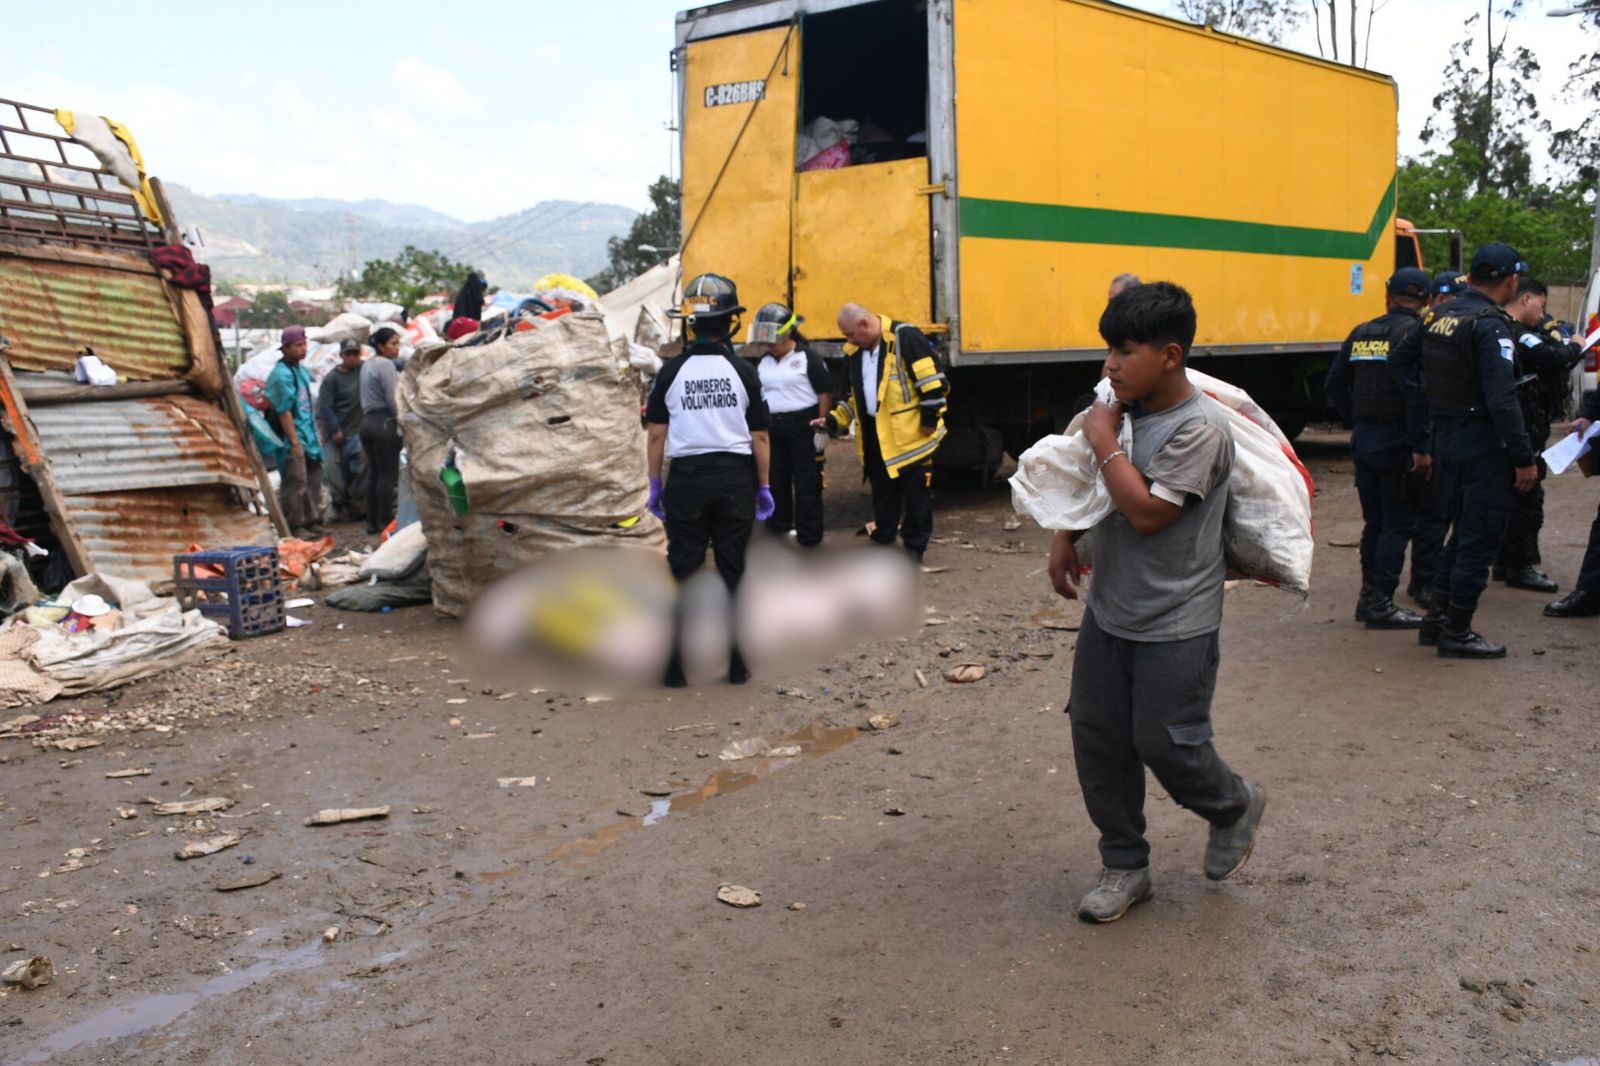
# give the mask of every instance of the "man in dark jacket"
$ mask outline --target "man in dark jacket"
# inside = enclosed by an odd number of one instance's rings
[[[1451,530],[1436,570],[1431,607],[1419,631],[1419,644],[1437,647],[1440,657],[1503,658],[1507,650],[1472,631],[1471,622],[1505,532],[1514,492],[1529,492],[1537,482],[1535,459],[1515,391],[1513,321],[1503,307],[1512,301],[1526,264],[1511,246],[1497,243],[1478,249],[1469,270],[1469,290],[1438,309],[1432,309],[1415,330],[1390,352],[1388,363],[1406,396],[1408,433],[1417,469],[1433,471]]]
[[[1421,617],[1393,602],[1405,561],[1405,552],[1417,525],[1412,454],[1407,438],[1405,398],[1387,365],[1389,352],[1420,325],[1420,311],[1428,300],[1431,278],[1418,268],[1402,268],[1388,280],[1386,314],[1356,327],[1342,346],[1327,374],[1324,393],[1344,421],[1353,427],[1351,443],[1355,467],[1355,480],[1364,520],[1360,549],[1362,582],[1354,617],[1371,629],[1399,629],[1420,627]]]

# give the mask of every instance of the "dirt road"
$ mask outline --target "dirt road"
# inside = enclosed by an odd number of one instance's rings
[[[424,608],[366,617],[314,608],[315,626],[256,641],[194,675],[153,679],[117,695],[114,709],[162,724],[74,753],[0,741],[1,945],[55,960],[55,984],[0,996],[0,1061],[16,1063],[777,1063],[1552,1063],[1600,1055],[1597,729],[1600,622],[1542,619],[1543,597],[1492,587],[1479,625],[1513,650],[1502,664],[1439,661],[1406,634],[1368,633],[1350,621],[1356,561],[1357,515],[1345,449],[1326,438],[1303,448],[1320,486],[1315,590],[1306,610],[1275,590],[1244,585],[1229,592],[1215,721],[1223,755],[1272,793],[1261,842],[1242,876],[1219,886],[1202,877],[1203,824],[1150,788],[1157,898],[1112,927],[1080,924],[1073,907],[1099,866],[1073,773],[1064,703],[1074,635],[1042,572],[1049,535],[1031,526],[1008,533],[1006,491],[942,493],[926,594],[940,624],[788,676],[596,704],[579,692],[484,691],[443,654],[453,628]],[[1544,558],[1563,586],[1573,580],[1597,491],[1572,475],[1551,481]],[[834,452],[829,535],[844,538],[867,512],[846,451]],[[728,741],[757,735],[803,749],[796,757],[719,762]],[[195,826],[140,801],[212,796],[236,801]],[[390,805],[388,819],[312,828],[301,823],[319,808]],[[172,856],[185,839],[241,832],[240,845],[183,863]],[[724,882],[759,890],[762,906],[738,910],[716,899]],[[956,661],[986,663],[985,679],[961,686],[942,678]],[[857,728],[882,711],[902,723],[883,732]],[[216,888],[277,873],[257,888]]]

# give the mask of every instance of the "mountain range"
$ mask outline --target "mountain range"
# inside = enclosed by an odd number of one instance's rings
[[[202,195],[175,183],[165,185],[179,224],[199,227],[205,246],[198,253],[219,280],[325,285],[369,260],[392,258],[408,244],[437,251],[483,270],[492,286],[524,287],[545,273],[560,272],[588,278],[607,264],[606,243],[609,237],[626,232],[638,212],[620,205],[569,201],[544,201],[522,211],[483,222],[468,223],[430,208],[369,199],[357,202],[320,198],[289,200],[246,194]]]

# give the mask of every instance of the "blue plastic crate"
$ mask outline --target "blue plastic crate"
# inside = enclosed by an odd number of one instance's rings
[[[226,625],[233,640],[279,631],[285,627],[284,600],[278,550],[274,547],[238,547],[177,554],[173,559],[176,596],[183,610],[195,609]],[[200,573],[201,568],[221,568],[223,574],[216,576]]]

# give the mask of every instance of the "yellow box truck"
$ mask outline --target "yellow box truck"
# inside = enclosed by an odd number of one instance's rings
[[[1062,426],[1097,375],[1105,348],[1096,329],[1113,277],[1174,280],[1193,292],[1199,313],[1196,364],[1251,390],[1293,432],[1320,406],[1320,373],[1353,324],[1382,312],[1384,281],[1397,262],[1416,263],[1416,239],[1396,227],[1396,86],[1390,78],[1096,0],[734,0],[678,14],[674,60],[680,98],[685,278],[710,269],[734,278],[744,304],[788,301],[803,315],[813,341],[837,341],[836,312],[847,299],[921,326],[944,347],[952,371],[951,436],[942,460],[985,465]]]

